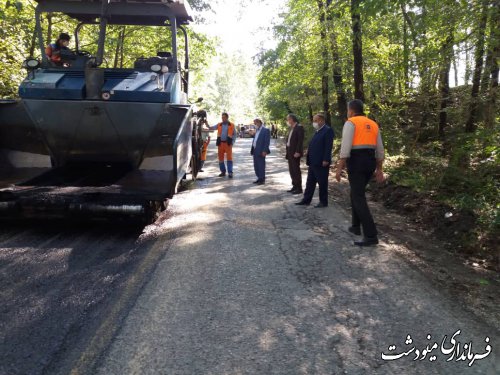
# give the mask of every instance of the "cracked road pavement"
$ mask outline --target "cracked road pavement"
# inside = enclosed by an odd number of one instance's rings
[[[128,311],[119,329],[112,336],[92,373],[103,374],[473,374],[500,374],[498,351],[500,347],[498,331],[464,310],[460,304],[447,296],[421,273],[394,253],[383,242],[378,248],[360,249],[351,245],[353,239],[347,231],[348,215],[334,203],[327,209],[304,208],[293,205],[298,199],[285,192],[290,185],[285,161],[273,146],[267,168],[268,178],[266,186],[255,186],[249,140],[238,140],[235,149],[235,180],[216,178],[218,172],[213,144],[203,177],[194,188],[180,193],[169,204],[170,217],[150,230],[156,233],[159,246],[165,246],[166,251]],[[413,361],[411,355],[392,361],[382,361],[381,355],[393,343],[399,353],[414,346],[421,349],[458,331],[462,331],[458,339],[463,343],[472,341],[473,353],[485,353],[485,337],[491,338],[492,354],[468,367],[468,361],[446,361],[447,357],[436,350],[437,361]],[[408,333],[412,336],[413,345],[404,345]],[[171,240],[162,239],[165,233],[175,234]]]
[[[352,238],[346,231],[349,216],[333,201],[328,209],[303,208],[292,204],[300,199],[286,194],[290,182],[285,161],[274,146],[268,161],[268,185],[255,187],[249,140],[238,140],[235,149],[235,180],[213,177],[218,174],[215,147],[211,147],[204,180],[199,180],[171,200],[168,210],[155,224],[142,229],[98,224],[77,225],[49,222],[0,226],[0,375],[41,375],[214,374],[500,374],[498,325],[487,323],[472,313],[403,255],[405,246],[383,234],[379,248],[361,249],[351,246]],[[447,335],[447,342],[459,328],[461,344],[472,342],[472,353],[485,353],[485,337],[490,337],[492,354],[468,367],[468,361],[450,361],[438,351],[436,361],[413,361],[410,355],[393,361],[383,361],[380,355],[392,344],[397,346],[396,354],[413,347],[420,350]],[[409,333],[415,342],[407,346],[404,341]]]

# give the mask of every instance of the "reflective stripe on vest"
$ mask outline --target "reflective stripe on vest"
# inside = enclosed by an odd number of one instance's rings
[[[228,128],[228,132],[227,136],[230,138],[233,138],[234,132],[234,125],[233,123],[229,123]],[[218,126],[218,137],[221,137],[222,131],[222,127],[223,127],[222,123],[219,123]]]
[[[364,116],[357,116],[347,119],[353,124],[355,128],[352,146],[352,149],[376,149],[379,130],[378,124],[374,121]]]

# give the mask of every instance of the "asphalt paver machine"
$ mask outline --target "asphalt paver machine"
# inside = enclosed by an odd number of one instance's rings
[[[23,63],[28,75],[19,87],[19,99],[0,101],[0,218],[100,218],[125,217],[151,221],[165,206],[165,202],[176,193],[183,178],[189,173],[196,179],[202,146],[201,133],[193,127],[192,106],[188,104],[189,74],[188,35],[184,27],[192,20],[189,4],[184,0],[37,0],[36,15],[36,32],[41,59],[29,58]],[[171,51],[158,51],[155,56],[137,58],[130,68],[103,68],[107,33],[112,25],[133,25],[137,27],[157,27],[171,42]],[[61,63],[56,64],[43,52],[48,41],[44,41],[41,18],[44,13],[62,13],[77,21],[74,37],[76,46],[73,51],[61,51]],[[96,54],[80,50],[79,34],[86,24],[98,29]],[[179,41],[183,41],[185,49],[181,64],[178,49]]]

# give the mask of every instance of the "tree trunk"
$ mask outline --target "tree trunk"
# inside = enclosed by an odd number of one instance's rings
[[[319,11],[319,16],[321,31],[320,30],[321,46],[322,58],[323,62],[322,73],[322,96],[323,110],[327,123],[331,125],[331,114],[329,100],[329,55],[327,46],[326,17],[325,5],[322,0],[317,0]]]
[[[458,72],[457,60],[457,56],[454,56],[453,60],[454,78],[455,87],[457,87],[459,85]]]
[[[114,69],[118,68],[119,60],[121,45],[121,30],[120,30],[116,45],[115,50],[113,66]]]
[[[118,36],[117,44],[115,49],[115,53],[113,66],[115,69],[119,67],[122,68],[123,66],[123,54],[125,35],[125,26],[121,26]]]
[[[445,128],[447,125],[447,109],[449,101],[449,94],[450,90],[449,83],[449,78],[452,60],[453,60],[453,51],[454,37],[453,32],[454,28],[450,27],[450,31],[448,36],[442,46],[441,51],[442,60],[439,79],[440,99],[440,109],[438,130],[438,134],[441,139],[444,139],[445,133]]]
[[[47,29],[47,44],[52,42],[52,35],[53,17],[51,13],[48,13],[47,16],[47,20],[48,24]]]
[[[337,39],[338,35],[335,31],[333,23],[332,7],[330,7],[331,3],[331,0],[328,0],[328,9],[327,7],[329,26],[330,24],[330,41],[332,56],[332,72],[334,85],[336,90],[336,94],[338,115],[339,121],[344,122],[347,118],[347,101],[344,86],[342,74],[342,68],[339,51]]]
[[[485,34],[488,12],[488,0],[483,0],[482,5],[480,18],[477,30],[477,37],[475,49],[475,65],[471,93],[471,102],[469,114],[465,129],[466,132],[470,133],[475,131],[478,114],[478,96],[479,92],[481,75],[483,66],[484,54]]]
[[[404,16],[406,14],[405,7],[406,9],[406,4],[401,5],[403,12],[403,59],[404,79],[404,93],[406,94],[410,86],[409,71],[409,55],[408,36],[408,32],[407,17]]]
[[[346,93],[345,93],[341,67],[340,56],[338,49],[337,38],[336,34],[332,34],[332,47],[333,69],[333,79],[336,90],[337,104],[340,122],[344,122],[347,118],[347,102]]]
[[[351,8],[352,30],[353,55],[354,61],[354,90],[355,98],[360,100],[365,101],[364,89],[363,64],[362,41],[361,19],[359,5],[364,0],[351,0]]]
[[[469,85],[470,81],[471,73],[471,65],[470,58],[469,45],[468,41],[465,41],[465,47],[464,45],[465,55],[465,66],[464,83],[466,86]]]
[[[30,43],[29,53],[29,57],[34,57],[36,46],[37,48],[37,31],[35,30],[34,29]]]
[[[499,11],[498,8],[500,5],[500,1],[493,1],[490,10],[490,21],[489,19],[490,27],[489,38],[486,50],[486,59],[484,68],[481,80],[481,95],[484,96],[488,93],[490,80],[492,69],[494,62],[494,51],[495,47],[499,42],[498,37],[500,36],[497,30],[498,28],[498,24],[500,21],[498,15]]]
[[[492,129],[494,127],[497,108],[496,104],[498,95],[499,69],[498,61],[500,58],[500,29],[497,24],[500,24],[500,1],[496,0],[492,5],[490,36],[490,43],[489,47],[491,50],[492,57],[489,72],[490,76],[488,97],[485,107],[485,127]]]
[[[481,95],[483,96],[487,94],[489,90],[489,86],[493,62],[493,48],[488,48],[486,55],[485,65],[484,68],[481,80],[480,89]]]
[[[120,68],[123,68],[124,62],[124,47],[125,39],[126,33],[125,35],[126,26],[123,26],[123,29],[121,35],[121,39],[120,56]]]

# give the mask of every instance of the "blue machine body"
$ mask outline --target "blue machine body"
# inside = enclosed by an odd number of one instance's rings
[[[105,69],[104,74],[104,83],[101,94],[109,94],[108,101],[167,103],[174,103],[181,104],[180,78],[174,73],[159,74],[129,69]],[[86,100],[85,79],[85,72],[81,70],[61,69],[40,69],[32,73],[34,77],[25,79],[19,87],[19,96],[24,99],[65,100]],[[162,88],[158,88],[158,80]]]

